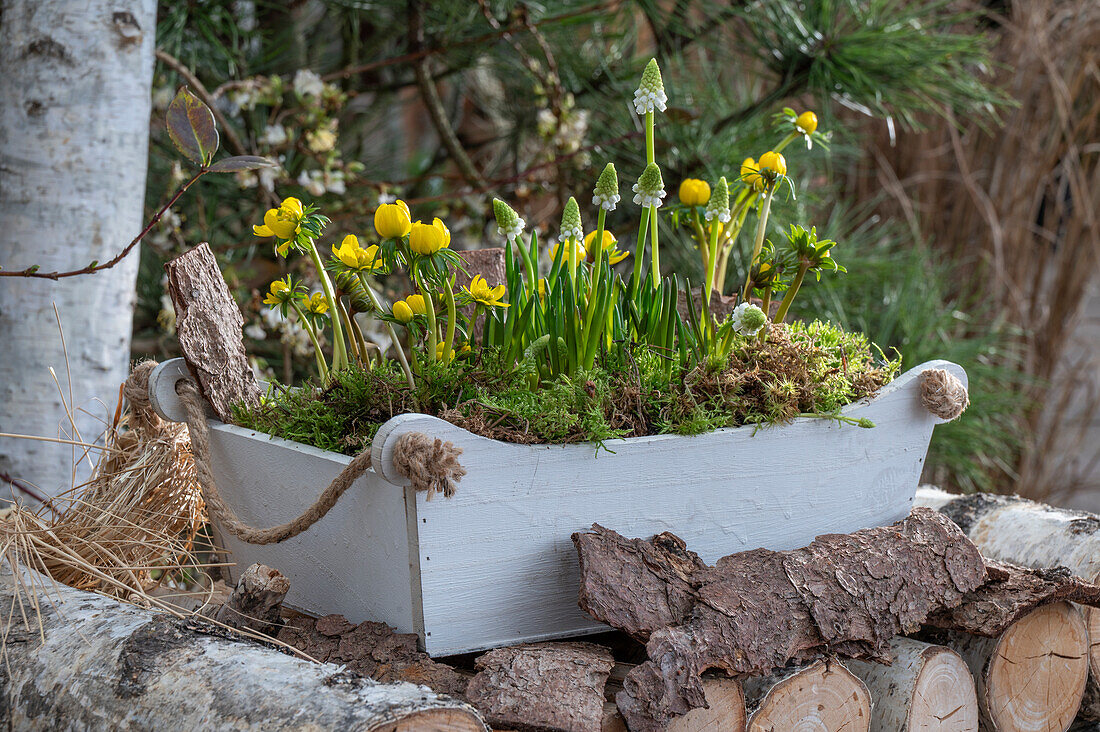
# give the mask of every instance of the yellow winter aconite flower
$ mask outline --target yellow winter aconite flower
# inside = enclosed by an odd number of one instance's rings
[[[787,165],[783,155],[773,151],[769,151],[760,156],[759,167],[761,171],[769,169],[779,176],[786,175],[787,171]]]
[[[339,247],[333,246],[332,251],[339,261],[349,268],[355,271],[369,273],[382,269],[383,264],[379,247],[375,245],[371,245],[365,248],[361,247],[356,236],[348,234],[342,241]]]
[[[709,185],[705,180],[687,178],[681,183],[679,189],[679,197],[682,203],[688,206],[698,206],[706,204],[710,200],[711,190]]]
[[[744,160],[740,169],[740,178],[749,186],[755,189],[761,189],[763,186],[763,180],[759,173],[759,170],[756,161],[750,157]]]
[[[409,246],[412,251],[423,256],[429,256],[444,248],[448,248],[451,236],[448,228],[439,218],[435,218],[431,224],[425,224],[420,221],[415,222],[412,226],[409,235]]]
[[[381,204],[375,212],[374,221],[376,232],[383,238],[400,238],[410,233],[412,227],[410,210],[405,202],[398,199],[394,204]]]
[[[399,300],[393,303],[392,310],[393,316],[401,323],[407,324],[413,320],[414,314],[412,309],[405,301]]]
[[[459,353],[469,352],[471,349],[469,344],[465,343],[460,345],[456,343],[453,347],[450,360],[453,360],[455,356]],[[442,361],[445,344],[441,342],[436,345],[436,359]]]
[[[275,236],[281,239],[288,240],[293,239],[297,234],[300,228],[300,223],[303,216],[303,206],[297,198],[289,197],[284,199],[278,208],[269,209],[264,216],[264,224],[260,226],[252,226],[255,236],[268,237]]]
[[[795,122],[795,126],[799,128],[804,134],[809,135],[815,132],[818,126],[818,120],[816,114],[812,111],[806,111],[797,116]]]
[[[617,238],[610,232],[606,230],[603,233],[602,244],[602,248],[605,254],[608,258],[609,265],[613,265],[625,259],[630,253],[617,250]],[[592,252],[592,247],[596,232],[592,231],[586,236],[584,242],[587,251]]]
[[[411,294],[404,300],[413,313],[420,315],[426,315],[427,311],[426,302],[424,296],[420,294]]]
[[[558,257],[558,249],[564,245],[564,249],[561,255],[561,262],[565,263],[569,261],[572,255],[572,245],[560,242],[554,244],[549,251],[549,256],[552,262]],[[585,247],[579,243],[577,244],[578,256],[578,261],[583,261],[587,255]]]
[[[308,300],[306,304],[309,312],[318,315],[327,313],[329,309],[329,305],[327,300],[322,292],[316,292]]]
[[[279,279],[272,282],[268,292],[263,302],[269,305],[279,305],[291,299],[292,295],[292,289],[286,280]]]
[[[490,308],[500,307],[505,309],[511,305],[501,302],[501,298],[505,295],[506,287],[502,284],[495,287],[490,287],[485,279],[481,275],[477,275],[472,280],[469,286],[462,289],[469,295],[471,301]]]

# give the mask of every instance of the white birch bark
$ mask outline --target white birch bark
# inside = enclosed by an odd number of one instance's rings
[[[942,511],[955,520],[986,557],[1029,567],[1065,566],[1076,575],[1092,582],[1100,581],[1100,517],[1094,514],[1058,508],[1014,496],[971,495],[962,496],[926,486],[918,489],[914,504]],[[1092,722],[1100,721],[1100,609],[1081,607],[1089,636],[1090,677],[1080,712],[1081,717]]]
[[[873,699],[871,732],[973,732],[980,725],[975,683],[965,662],[958,654],[943,646],[933,645],[902,637],[891,640],[890,651],[894,660],[891,665],[849,659],[844,664],[867,685]]]
[[[120,603],[113,599],[59,585],[37,574],[38,587],[45,587],[49,597],[38,595],[41,626],[26,605],[30,625],[24,625],[18,612],[5,620],[5,655],[0,670],[0,729],[128,730],[343,730],[363,732],[486,732],[478,713],[469,705],[410,683],[384,684],[369,680],[329,663],[313,663],[257,643],[195,632],[185,621]],[[0,605],[12,608],[14,579],[6,565],[0,573]]]
[[[0,0],[0,266],[15,271],[37,264],[43,271],[70,270],[109,260],[139,232],[143,223],[156,1]],[[94,440],[113,411],[120,385],[127,375],[138,256],[136,252],[112,269],[63,280],[0,278],[0,432],[55,436],[72,433],[48,367],[53,367],[67,393],[66,365],[52,307],[56,303],[66,334],[74,404],[93,414],[78,414],[77,426],[85,442]],[[72,449],[27,440],[0,439],[0,470],[34,485],[51,495],[69,487],[73,478]],[[0,497],[8,497],[8,485],[1,485]],[[87,475],[87,460],[77,473]]]

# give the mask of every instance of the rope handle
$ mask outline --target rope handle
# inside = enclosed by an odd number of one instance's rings
[[[922,405],[931,413],[947,421],[951,421],[960,416],[970,404],[967,388],[958,377],[944,369],[928,369],[921,372],[920,377],[920,397]]]
[[[182,407],[190,438],[197,479],[210,515],[218,521],[222,529],[246,543],[262,545],[283,542],[305,531],[328,513],[347,489],[372,466],[372,454],[369,448],[358,454],[300,516],[283,524],[266,528],[256,528],[242,521],[223,498],[214,479],[211,464],[206,401],[196,383],[189,378],[178,378],[173,387]],[[457,460],[463,449],[450,442],[432,438],[423,433],[410,431],[399,436],[394,443],[392,460],[397,473],[406,478],[415,490],[427,492],[429,500],[436,491],[449,498],[455,494],[455,484],[467,473]],[[152,411],[150,404],[150,375],[158,364],[147,360],[136,367],[124,386],[124,394],[135,411]]]

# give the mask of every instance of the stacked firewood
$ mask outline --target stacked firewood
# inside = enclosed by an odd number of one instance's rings
[[[600,526],[574,535],[581,566],[580,606],[618,631],[594,640],[527,644],[442,662],[418,651],[414,635],[395,634],[381,623],[352,624],[340,616],[280,618],[279,603],[290,585],[277,571],[256,565],[245,572],[227,603],[206,613],[221,626],[268,634],[327,668],[229,638],[200,638],[200,624],[119,610],[116,624],[105,599],[62,588],[78,612],[43,611],[42,625],[7,644],[8,686],[15,691],[5,719],[18,725],[46,714],[94,708],[101,721],[146,714],[158,720],[165,693],[173,694],[172,721],[217,729],[239,726],[243,719],[262,720],[267,727],[343,719],[365,730],[484,729],[482,719],[495,730],[589,732],[636,730],[775,732],[782,730],[1046,730],[1095,729],[1100,713],[1100,642],[1099,621],[1100,519],[1006,497],[963,497],[922,490],[916,510],[893,526],[820,537],[804,548],[782,552],[753,549],[706,564],[675,535],[630,539]],[[77,688],[60,682],[77,656],[99,665]],[[255,693],[278,682],[280,694]],[[44,646],[26,642],[42,633]],[[235,698],[231,710],[216,700]],[[49,697],[27,691],[52,688]]]

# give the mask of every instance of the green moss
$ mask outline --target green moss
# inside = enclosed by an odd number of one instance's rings
[[[525,373],[515,371],[492,349],[483,350],[480,361],[468,356],[446,366],[436,361],[421,368],[414,394],[393,362],[369,371],[356,367],[337,374],[335,382],[326,388],[307,387],[291,391],[275,386],[258,407],[234,409],[238,425],[330,450],[354,455],[369,445],[380,425],[396,414],[417,411],[434,415],[477,433],[496,439],[524,443],[603,442],[612,438],[668,433],[689,435],[746,424],[784,423],[803,413],[831,416],[844,405],[872,394],[896,374],[901,359],[887,361],[862,334],[845,332],[832,325],[815,322],[775,327],[764,344],[747,337],[737,344],[724,368],[716,370],[674,368],[669,376],[665,355],[644,348],[620,349],[617,355],[606,357],[591,371],[545,383],[532,391]]]

